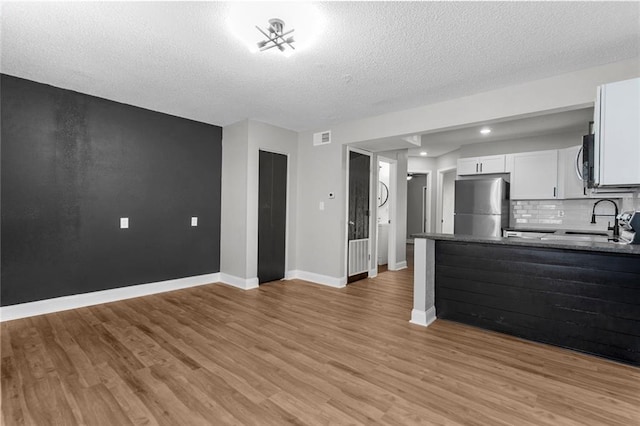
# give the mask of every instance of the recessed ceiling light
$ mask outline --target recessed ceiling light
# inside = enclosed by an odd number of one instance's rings
[[[422,156],[426,156],[427,154],[427,152],[425,151],[421,151],[420,154]]]
[[[480,133],[484,135],[491,133],[491,129],[485,127],[480,130]]]
[[[258,31],[255,27],[264,28],[275,18],[281,22],[286,22],[285,31],[295,28],[295,44],[295,50],[289,49],[282,51],[283,56],[289,56],[295,52],[300,52],[314,43],[323,30],[324,20],[317,7],[306,2],[287,2],[283,3],[261,2],[237,2],[229,4],[229,11],[226,21],[227,27],[232,34],[242,41],[251,52],[259,52],[258,43],[265,41],[265,36]],[[270,49],[276,52],[280,49]]]

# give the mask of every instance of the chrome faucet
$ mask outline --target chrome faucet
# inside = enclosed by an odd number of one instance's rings
[[[591,223],[594,224],[596,223],[596,216],[614,216],[614,225],[612,228],[609,221],[607,230],[613,230],[613,238],[616,242],[619,237],[619,228],[618,215],[619,213],[617,204],[613,200],[609,199],[602,199],[596,202],[595,201],[592,211],[592,216]],[[615,211],[614,215],[608,214],[595,214],[596,207],[600,202],[608,201],[614,205]]]

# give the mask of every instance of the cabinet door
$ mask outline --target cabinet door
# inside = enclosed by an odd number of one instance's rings
[[[491,156],[481,157],[478,159],[480,164],[480,174],[505,173],[505,155],[497,155],[495,156]]]
[[[600,185],[640,185],[640,78],[603,85],[600,94],[600,102],[599,117],[595,117],[599,122],[600,170]]]
[[[588,198],[581,176],[579,176],[578,171],[581,173],[582,161],[582,145],[571,147],[560,151],[558,176],[559,188],[558,198],[565,199],[571,199]]]
[[[513,169],[511,175],[511,199],[553,199],[557,198],[557,185],[558,151],[556,150],[513,154]]]
[[[462,159],[458,159],[457,164],[457,175],[471,175],[479,173],[479,166],[477,158],[464,158]]]

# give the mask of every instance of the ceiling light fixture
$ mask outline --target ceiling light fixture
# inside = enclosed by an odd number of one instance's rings
[[[421,151],[420,154],[420,156],[426,156],[427,154],[427,152],[425,151]]]
[[[287,57],[305,50],[318,40],[325,26],[324,19],[318,8],[314,5],[307,2],[230,2],[227,6],[227,11],[226,25],[230,34],[237,38],[253,53],[269,49],[273,51],[279,51],[279,56]],[[295,28],[295,50],[293,46],[292,28]]]
[[[481,134],[486,135],[492,132],[491,131],[491,130],[492,129],[484,127],[486,128],[482,128],[480,131]]]
[[[284,21],[276,18],[269,19],[269,26],[266,31],[255,25],[256,29],[265,36],[267,40],[258,41],[257,45],[260,51],[264,51],[276,47],[281,51],[285,51],[285,45],[288,45],[291,49],[295,50],[293,44],[295,40],[292,36],[286,38],[284,37],[294,32],[294,28],[284,33]]]

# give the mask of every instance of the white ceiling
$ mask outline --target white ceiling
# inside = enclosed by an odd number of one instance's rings
[[[324,36],[313,48],[286,59],[275,50],[252,54],[223,25],[230,4],[222,2],[117,2],[25,3],[2,2],[1,72],[175,115],[222,126],[248,118],[295,130],[324,130],[339,122],[408,108],[640,56],[640,2],[316,2],[325,20]]]
[[[590,107],[581,109],[552,113],[543,114],[524,118],[497,120],[466,127],[433,132],[415,136],[417,143],[412,143],[414,138],[391,137],[354,143],[349,145],[372,152],[382,152],[403,149],[408,149],[408,156],[420,156],[420,152],[426,152],[428,157],[437,157],[455,150],[465,145],[519,139],[546,135],[571,133],[586,134],[589,128],[589,122],[593,120],[594,108]],[[488,128],[492,131],[488,134],[479,133],[482,128]]]
[[[422,135],[422,142],[420,148],[409,149],[408,155],[413,156],[419,155],[421,151],[426,151],[429,157],[437,157],[466,145],[477,143],[503,141],[545,135],[565,133],[576,133],[587,134],[589,129],[589,122],[593,120],[593,108],[575,110],[513,120],[492,122],[470,127]],[[480,133],[481,128],[491,128],[491,133],[485,135]]]

